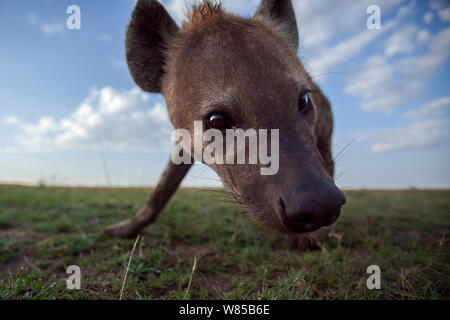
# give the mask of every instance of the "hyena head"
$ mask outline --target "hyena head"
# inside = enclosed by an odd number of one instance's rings
[[[306,233],[331,224],[337,220],[346,198],[333,182],[333,161],[330,150],[332,127],[332,118],[329,103],[304,68],[297,56],[298,42],[298,31],[294,11],[290,0],[263,0],[252,18],[246,19],[225,12],[220,5],[207,1],[193,7],[188,19],[179,27],[159,2],[151,0],[138,0],[127,31],[126,50],[129,69],[135,81],[144,91],[162,93],[165,98],[171,122],[176,129],[185,129],[194,136],[195,122],[200,123],[202,130],[211,128],[224,135],[231,129],[253,130],[268,129],[268,142],[277,128],[278,137],[276,146],[269,144],[269,151],[278,153],[278,163],[276,174],[261,175],[263,165],[259,159],[256,164],[229,164],[225,161],[209,164],[221,178],[228,190],[257,221],[275,230],[286,233]],[[193,152],[190,146],[185,150],[191,157]]]

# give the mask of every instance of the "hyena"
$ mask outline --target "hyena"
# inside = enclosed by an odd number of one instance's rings
[[[127,30],[126,41],[126,53],[129,70],[136,84],[146,92],[161,93],[165,98],[170,119],[175,129],[184,128],[193,134],[195,121],[201,121],[205,129],[215,129],[224,132],[231,128],[251,129],[279,129],[279,169],[276,175],[261,175],[259,164],[245,165],[211,164],[211,168],[218,174],[227,190],[255,220],[273,230],[290,235],[309,234],[323,227],[332,225],[338,218],[346,198],[333,182],[334,164],[331,149],[333,122],[330,103],[305,69],[297,55],[299,43],[299,34],[295,14],[290,0],[262,0],[254,15],[247,19],[226,12],[221,5],[206,1],[193,7],[186,21],[179,27],[159,2],[154,0],[138,0]],[[187,163],[177,165],[170,161],[161,179],[147,203],[132,219],[106,229],[106,234],[122,237],[136,236],[145,227],[156,220],[163,207],[174,193],[192,165]]]

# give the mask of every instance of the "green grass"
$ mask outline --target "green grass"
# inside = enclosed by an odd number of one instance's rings
[[[165,209],[157,223],[149,227],[137,247],[130,267],[124,293],[124,299],[282,299],[450,299],[450,247],[448,239],[450,224],[450,191],[346,191],[348,202],[333,232],[321,238],[322,250],[304,253],[289,248],[287,240],[256,225],[242,213],[238,205],[219,200],[226,198],[216,193],[192,189],[184,189],[179,191]],[[0,299],[118,299],[133,240],[109,239],[100,234],[104,227],[130,217],[147,200],[149,189],[106,189],[0,186]],[[80,266],[82,275],[81,290],[67,290],[66,285],[66,267],[74,264]],[[366,268],[374,264],[381,267],[381,290],[368,290],[366,286]],[[187,292],[194,256],[198,257],[197,268],[193,275],[191,289]]]

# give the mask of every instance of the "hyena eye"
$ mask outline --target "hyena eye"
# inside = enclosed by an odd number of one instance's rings
[[[225,116],[219,113],[217,113],[210,115],[207,119],[207,123],[208,127],[212,129],[223,130],[227,129],[227,122]]]
[[[310,99],[307,93],[303,93],[305,94],[300,95],[298,105],[298,109],[301,115],[305,113],[309,110],[311,102],[310,103]]]

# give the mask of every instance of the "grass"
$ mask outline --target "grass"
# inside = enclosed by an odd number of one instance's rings
[[[148,228],[136,247],[129,269],[123,295],[127,299],[450,299],[450,254],[448,237],[450,225],[450,191],[346,191],[348,202],[334,230],[320,239],[324,250],[302,253],[289,248],[286,240],[256,225],[243,214],[237,204],[217,200],[222,196],[202,190],[184,189],[179,191],[165,209],[157,223]],[[0,186],[0,299],[118,299],[130,252],[135,240],[109,239],[100,234],[104,227],[130,217],[147,200],[149,189],[106,189]],[[74,264],[81,267],[81,290],[67,290],[66,285],[66,267]],[[381,290],[370,290],[366,288],[367,267],[374,264],[381,267]],[[194,273],[193,266],[195,255],[198,259]]]

